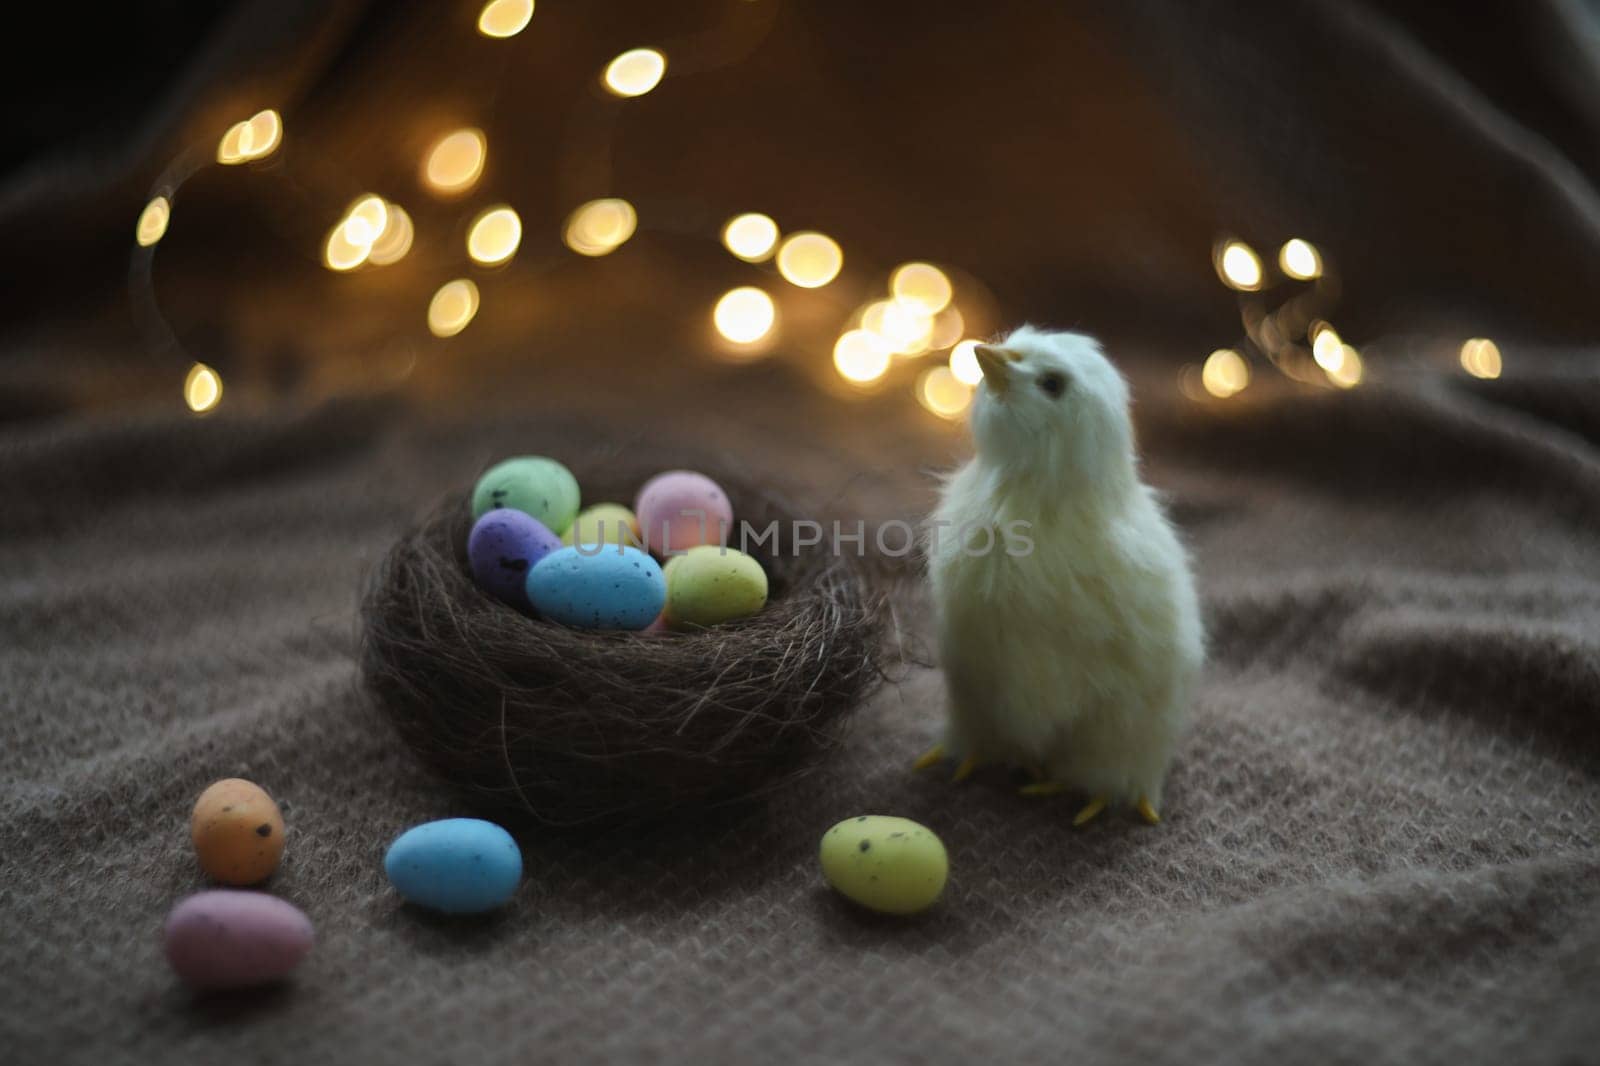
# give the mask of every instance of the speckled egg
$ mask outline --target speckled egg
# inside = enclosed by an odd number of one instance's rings
[[[538,615],[568,626],[592,629],[639,630],[648,627],[662,611],[666,596],[665,579],[656,561],[640,549],[624,546],[589,544],[563,548],[547,556],[527,574],[527,595]]]
[[[572,526],[561,538],[563,545],[595,543],[619,544],[640,547],[642,543],[637,519],[632,511],[618,503],[600,503],[584,509],[578,515]]]
[[[914,821],[893,816],[869,815],[846,819],[824,833],[820,847],[820,863],[825,880],[836,890],[853,901],[874,911],[902,915],[917,913],[933,905],[941,895],[948,876],[948,857],[942,842],[930,829]]]
[[[477,482],[472,495],[472,515],[475,520],[495,508],[511,508],[530,515],[558,536],[570,528],[580,508],[580,491],[577,481],[567,468],[555,460],[539,456],[522,456],[503,461],[490,468]]]
[[[496,909],[510,900],[520,884],[523,860],[517,843],[505,829],[491,822],[472,818],[454,818],[424,823],[404,832],[391,844],[384,861],[386,875],[398,893],[408,901],[438,911],[455,914],[478,913]]]
[[[526,578],[533,565],[561,547],[561,540],[541,522],[519,510],[500,508],[485,512],[475,523],[468,537],[467,551],[470,569],[478,586],[501,601],[523,608],[527,608]]]
[[[278,866],[285,846],[284,823],[278,806],[262,788],[247,780],[232,778],[218,781],[207,788],[197,800],[191,816],[191,838],[202,869],[214,880],[231,885],[251,885],[266,880]]]
[[[670,625],[710,626],[757,613],[765,605],[768,593],[768,577],[759,562],[736,549],[704,544],[669,559],[664,570],[667,586],[666,617]]]
[[[690,471],[679,470],[662,473],[652,478],[641,488],[635,503],[635,511],[646,547],[658,556],[671,551],[683,551],[702,544],[726,544],[733,529],[732,504],[719,485],[704,475]]]
[[[234,889],[216,889],[197,893],[180,901],[170,912],[164,927],[163,949],[172,968],[185,982],[201,990],[249,987],[280,980],[288,976],[311,950],[314,940],[313,926],[305,914],[286,901],[264,893]]]

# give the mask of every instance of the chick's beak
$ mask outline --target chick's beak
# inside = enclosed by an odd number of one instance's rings
[[[1014,354],[998,347],[980,344],[975,347],[974,352],[982,373],[991,390],[998,395],[1005,393],[1011,382],[1010,363],[1018,357]]]

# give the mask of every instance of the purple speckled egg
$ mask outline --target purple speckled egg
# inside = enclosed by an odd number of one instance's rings
[[[639,492],[634,508],[647,549],[659,556],[704,544],[725,545],[733,529],[731,504],[725,492],[710,478],[692,471],[678,470],[663,473],[651,478]]]
[[[187,983],[199,989],[241,988],[272,982],[286,977],[310,951],[314,938],[312,924],[302,911],[282,899],[259,892],[231,889],[201,891],[180,901],[168,915],[164,932],[164,950],[174,971]]]
[[[541,522],[518,510],[501,508],[485,512],[475,523],[469,535],[467,549],[470,569],[478,586],[502,601],[522,609],[529,609],[525,580],[531,568],[546,556],[562,547],[560,539]]]

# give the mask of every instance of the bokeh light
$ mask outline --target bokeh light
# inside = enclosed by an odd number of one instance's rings
[[[508,261],[515,253],[520,244],[522,233],[522,224],[515,210],[506,205],[498,205],[482,211],[472,223],[467,236],[467,250],[473,260],[484,265],[496,265]]]
[[[1485,338],[1472,338],[1462,344],[1459,355],[1461,365],[1470,375],[1482,379],[1496,379],[1500,377],[1503,368],[1502,355],[1497,345],[1493,340]]]
[[[165,196],[158,196],[151,199],[139,216],[136,225],[136,241],[139,246],[148,247],[159,241],[165,233],[169,224],[171,209],[170,203]]]
[[[1339,360],[1334,368],[1325,368],[1329,378],[1339,387],[1348,389],[1356,386],[1363,380],[1364,372],[1363,360],[1356,349],[1348,345],[1340,345]]]
[[[432,297],[428,308],[427,317],[429,330],[437,337],[448,338],[460,333],[473,319],[479,307],[479,292],[477,286],[469,279],[456,279],[443,284]]]
[[[477,24],[479,32],[486,36],[497,38],[509,38],[519,33],[528,25],[534,11],[534,0],[490,0],[481,11]]]
[[[1331,375],[1343,362],[1343,340],[1330,324],[1318,321],[1312,324],[1309,332],[1312,343],[1313,356],[1318,366]]]
[[[183,390],[186,403],[193,413],[204,414],[215,408],[220,401],[222,393],[222,382],[220,376],[210,366],[197,362],[191,367],[186,376]]]
[[[574,251],[587,256],[602,256],[613,252],[630,238],[636,230],[637,218],[634,208],[628,201],[616,198],[606,198],[591,201],[577,208],[568,218],[563,234],[565,243]]]
[[[932,332],[929,343],[930,348],[937,350],[953,347],[963,336],[965,331],[965,320],[959,309],[952,305],[947,307],[934,318]]]
[[[928,316],[936,315],[948,306],[953,296],[953,288],[947,276],[938,267],[922,262],[912,262],[898,267],[891,276],[890,290],[897,301],[912,306]]]
[[[856,384],[868,384],[881,378],[889,368],[891,355],[888,345],[878,334],[865,329],[858,329],[845,332],[838,340],[833,351],[833,360],[838,373],[846,380]]]
[[[347,211],[344,220],[344,239],[352,245],[371,247],[388,226],[388,207],[382,198],[369,193],[355,201]]]
[[[371,250],[371,242],[359,243],[352,242],[349,238],[348,218],[341,218],[330,230],[324,243],[324,263],[329,269],[340,272],[352,270],[366,262]]]
[[[729,220],[722,230],[722,239],[725,246],[733,255],[747,262],[761,262],[771,257],[778,241],[779,229],[774,220],[765,215],[757,213],[746,213]]]
[[[734,289],[726,293],[717,301],[713,313],[713,321],[716,329],[726,339],[737,344],[752,344],[767,336],[776,321],[776,308],[770,296],[760,288],[748,286]]]
[[[1316,247],[1301,238],[1293,238],[1283,244],[1280,249],[1278,259],[1280,268],[1288,277],[1298,280],[1311,280],[1321,276],[1323,269],[1322,259]]]
[[[918,306],[894,300],[882,300],[869,305],[862,314],[861,327],[882,337],[893,354],[902,355],[916,355],[928,350],[933,329],[933,319]]]
[[[483,131],[473,128],[463,128],[451,132],[438,139],[425,154],[422,175],[423,183],[438,193],[454,195],[466,192],[474,186],[483,172],[486,160],[487,145]]]
[[[783,241],[777,253],[777,263],[780,274],[791,283],[804,288],[816,288],[826,285],[837,277],[842,268],[843,256],[839,245],[831,238],[821,233],[805,231],[792,234]]]
[[[275,110],[267,109],[257,113],[249,119],[235,124],[227,130],[219,141],[216,158],[222,165],[237,165],[263,158],[273,153],[282,141],[282,125],[280,116]]]
[[[411,248],[414,238],[414,227],[409,214],[397,204],[387,203],[386,224],[376,240],[371,243],[367,261],[379,266],[389,265],[402,259]]]
[[[623,97],[636,97],[649,92],[660,83],[666,68],[666,58],[661,52],[648,48],[638,48],[623,53],[611,61],[606,68],[602,79],[605,87],[615,95]]]
[[[1260,288],[1263,275],[1261,261],[1253,249],[1243,242],[1235,240],[1226,242],[1219,250],[1216,257],[1216,269],[1223,282],[1232,288],[1242,291],[1254,291]]]
[[[1201,382],[1206,391],[1215,397],[1225,399],[1238,393],[1248,386],[1250,379],[1249,365],[1237,351],[1232,349],[1218,349],[1210,354],[1201,369]]]
[[[918,378],[916,389],[917,398],[923,407],[942,418],[954,419],[967,409],[971,402],[972,387],[958,379],[948,366],[939,365],[928,368]]]
[[[957,380],[968,386],[975,386],[982,380],[982,370],[975,353],[979,341],[971,339],[961,341],[954,346],[949,357],[949,368]]]

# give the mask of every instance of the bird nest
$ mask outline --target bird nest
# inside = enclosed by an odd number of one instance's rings
[[[640,819],[742,799],[781,789],[839,744],[849,712],[882,677],[883,612],[860,567],[820,545],[795,552],[789,536],[797,515],[773,493],[718,475],[740,521],[760,532],[775,520],[782,531],[778,543],[744,546],[768,573],[770,601],[757,615],[703,630],[665,633],[576,630],[524,614],[479,590],[469,572],[465,548],[471,520],[464,490],[401,537],[375,571],[363,601],[361,666],[364,683],[407,743],[434,769],[492,809],[555,825]],[[588,500],[630,500],[650,471],[575,470]]]

